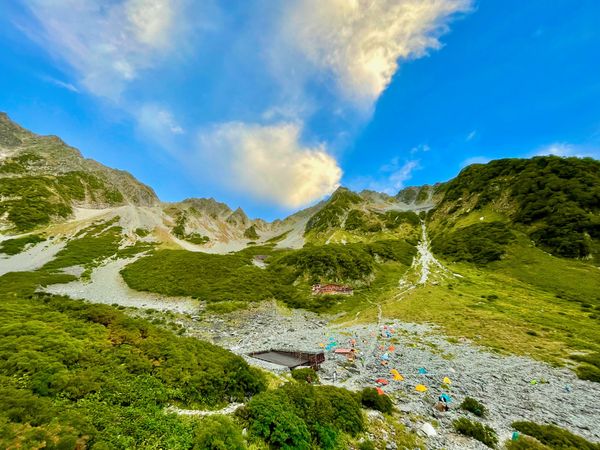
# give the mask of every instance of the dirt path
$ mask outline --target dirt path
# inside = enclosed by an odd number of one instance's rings
[[[165,412],[170,413],[174,413],[179,415],[192,416],[196,416],[203,417],[213,415],[228,415],[232,414],[244,405],[243,403],[231,403],[231,404],[219,410],[193,410],[181,409],[173,406],[166,408]]]

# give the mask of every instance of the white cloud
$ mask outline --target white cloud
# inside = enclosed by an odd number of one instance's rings
[[[137,125],[136,132],[151,144],[157,144],[173,158],[181,161],[183,148],[189,148],[185,140],[190,138],[181,125],[176,120],[174,116],[169,109],[162,105],[155,103],[145,103],[140,106],[131,108]]]
[[[441,48],[440,36],[448,30],[448,23],[453,13],[469,11],[472,0],[298,0],[286,10],[282,28],[287,42],[298,49],[317,69],[328,72],[333,77],[343,96],[359,105],[369,107],[387,87],[398,68],[398,61],[424,57],[429,50]]]
[[[565,157],[587,157],[600,158],[600,148],[592,146],[570,144],[563,142],[555,142],[541,147],[534,152],[533,156],[551,155]]]
[[[566,156],[575,156],[576,150],[574,146],[569,144],[563,143],[557,142],[559,143],[553,143],[543,147],[539,149],[535,154],[539,156],[543,155]]]
[[[477,133],[477,131],[476,130],[472,130],[467,136],[465,140],[466,141],[468,142],[472,140],[476,137]]]
[[[115,2],[108,2],[100,0],[25,0],[36,22],[21,26],[28,35],[42,45],[52,54],[65,62],[76,71],[81,84],[94,94],[114,98],[118,97],[127,82],[136,78],[140,71],[153,66],[156,59],[170,46],[174,31],[175,19],[181,8],[180,0],[126,0]]]
[[[413,160],[405,162],[402,166],[399,166],[389,174],[388,180],[390,185],[383,191],[390,194],[394,194],[404,187],[406,181],[412,178],[412,174],[414,170],[419,168],[419,161]]]
[[[364,189],[364,188],[378,192],[382,192],[391,195],[397,194],[401,189],[405,187],[405,183],[412,178],[414,171],[421,168],[419,160],[409,160],[401,161],[398,157],[391,159],[390,163],[383,165],[379,170],[380,175],[378,178],[370,177],[363,177],[354,181],[351,186],[357,189]]]
[[[475,164],[485,164],[491,161],[491,159],[485,156],[476,156],[468,158],[461,162],[460,167],[463,168],[470,165]]]
[[[174,16],[174,2],[167,0],[129,0],[125,5],[128,20],[132,27],[138,41],[151,47],[166,47],[169,43],[169,31],[173,22]]]
[[[291,208],[296,208],[310,203],[334,191],[339,185],[342,172],[335,159],[328,154],[323,144],[310,147],[302,145],[300,141],[301,127],[295,123],[283,123],[272,125],[249,124],[238,122],[229,122],[217,125],[200,133],[199,140],[199,151],[194,160],[199,171],[206,171],[203,175],[211,177],[225,186],[260,200]]]
[[[175,122],[172,115],[167,111],[159,111],[157,119],[163,124],[164,124],[169,131],[174,134],[183,134],[184,132],[183,128]]]

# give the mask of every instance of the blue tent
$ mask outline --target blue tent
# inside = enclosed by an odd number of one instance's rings
[[[451,397],[447,394],[446,393],[442,393],[439,397],[439,400],[445,402],[445,403],[449,403],[453,401],[452,400]]]

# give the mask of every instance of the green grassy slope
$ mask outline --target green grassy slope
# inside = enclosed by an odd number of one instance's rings
[[[498,351],[526,355],[555,364],[577,366],[580,377],[599,381],[600,370],[600,271],[586,263],[552,256],[533,246],[524,237],[520,237],[506,247],[505,254],[501,260],[482,265],[475,265],[465,262],[445,262],[452,272],[462,275],[432,285],[420,286],[400,298],[389,296],[382,300],[384,316],[408,321],[436,323],[452,338],[466,337]],[[361,320],[374,320],[378,312],[369,305],[358,305],[346,317],[353,320],[356,312],[362,310]]]
[[[305,230],[305,238],[307,242],[317,245],[329,243],[345,243],[370,242],[393,239],[405,239],[415,242],[418,238],[419,218],[414,212],[390,211],[375,210],[369,201],[357,194],[344,188],[340,188],[333,193],[324,206],[308,220]]]
[[[233,398],[239,401],[264,389],[263,377],[238,357],[220,348],[194,339],[178,337],[145,321],[131,318],[114,308],[103,305],[93,305],[60,297],[33,293],[37,285],[68,281],[72,275],[51,275],[45,272],[6,273],[0,280],[0,447],[8,448],[84,448],[191,448],[198,422],[166,414],[163,409],[170,404],[192,407],[214,407],[228,402]]]
[[[456,222],[476,211],[491,211],[501,214],[514,227],[527,233],[536,244],[553,254],[571,258],[580,257],[597,258],[598,242],[600,238],[600,161],[589,158],[564,158],[548,156],[529,159],[506,159],[493,161],[484,165],[478,164],[467,167],[456,177],[441,188],[444,196],[431,215],[432,223],[441,230],[455,227]]]
[[[309,294],[311,285],[318,282],[330,282],[347,283],[357,288],[366,295],[372,290],[377,290],[387,273],[402,274],[411,263],[416,250],[412,245],[400,240],[361,244],[309,246],[299,250],[274,250],[272,245],[253,247],[230,255],[218,255],[180,250],[160,250],[125,267],[122,272],[123,278],[131,288],[171,295],[192,296],[208,302],[235,302],[241,306],[249,302],[273,299],[282,301],[291,306],[324,311],[347,301],[346,297],[315,297]],[[268,264],[266,269],[259,268],[252,263],[254,255],[264,255]]]

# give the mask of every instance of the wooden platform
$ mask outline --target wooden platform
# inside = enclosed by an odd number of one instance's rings
[[[325,361],[325,356],[323,352],[305,352],[281,350],[269,350],[267,351],[255,352],[248,354],[253,358],[268,362],[274,364],[287,367],[291,369],[302,366],[309,366],[316,369]]]

